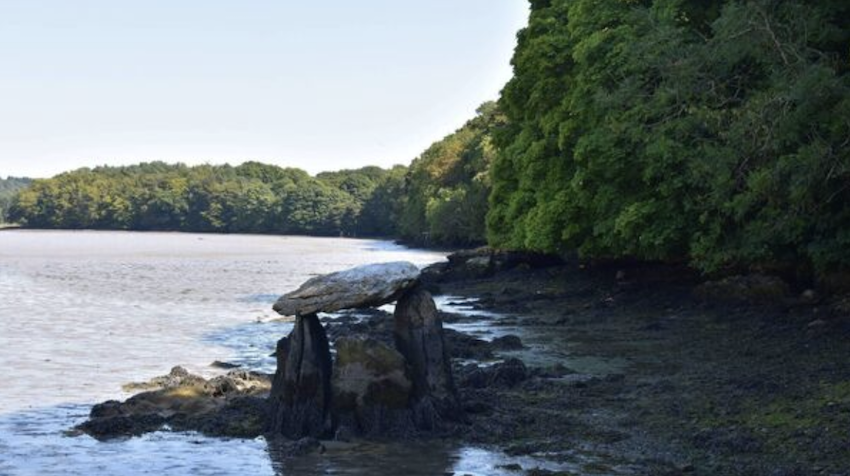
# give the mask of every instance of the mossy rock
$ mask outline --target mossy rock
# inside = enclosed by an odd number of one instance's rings
[[[391,409],[403,409],[408,408],[412,386],[411,382],[406,372],[406,362],[399,352],[380,341],[362,336],[338,338],[335,345],[337,351],[332,384],[334,395],[334,407],[339,411],[350,411],[369,406],[379,406]]]

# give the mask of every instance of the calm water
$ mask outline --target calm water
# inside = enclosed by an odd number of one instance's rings
[[[239,363],[249,368],[271,372],[274,364],[269,355],[277,339],[289,331],[290,324],[275,321],[271,305],[278,295],[294,288],[311,276],[365,263],[408,260],[422,266],[445,258],[441,253],[410,250],[385,241],[241,235],[204,235],[169,233],[1,231],[0,236],[0,367],[4,371],[0,393],[0,475],[111,475],[115,474],[186,475],[392,474],[423,475],[451,473],[480,475],[507,474],[496,466],[514,461],[531,468],[545,463],[512,459],[485,449],[453,447],[432,442],[426,445],[368,445],[331,447],[325,455],[285,461],[266,440],[217,440],[194,434],[163,431],[141,437],[105,443],[84,436],[66,437],[63,432],[86,417],[92,403],[106,399],[126,397],[120,385],[167,373],[173,365],[182,365],[194,372],[209,375],[216,372],[208,365],[216,360]]]

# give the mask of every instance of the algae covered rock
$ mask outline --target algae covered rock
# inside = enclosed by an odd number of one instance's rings
[[[112,400],[93,406],[89,419],[75,429],[99,439],[133,436],[157,430],[167,424],[176,429],[199,431],[209,435],[226,436],[253,437],[262,433],[264,417],[267,413],[266,397],[272,384],[268,375],[245,371],[236,371],[208,380],[177,367],[168,375],[152,379],[149,383],[132,385],[152,389],[135,395],[123,402]]]
[[[379,435],[406,434],[414,431],[411,413],[409,409],[412,392],[412,383],[407,374],[405,359],[398,351],[384,343],[366,336],[352,336],[338,339],[335,343],[336,357],[332,382],[334,407],[334,413],[341,425],[355,434],[364,435]]]

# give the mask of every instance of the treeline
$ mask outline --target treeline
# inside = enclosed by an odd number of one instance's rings
[[[400,172],[372,167],[343,171],[312,177],[302,170],[250,162],[237,166],[189,166],[153,162],[133,166],[84,168],[32,183],[30,187],[17,194],[10,210],[10,219],[35,228],[155,230],[214,232],[282,233],[323,235],[369,235],[392,231],[382,210],[391,205],[373,197],[374,191]]]
[[[11,176],[4,179],[0,177],[0,223],[5,223],[7,220],[7,212],[15,195],[31,183],[31,180],[27,178],[11,177]]]
[[[660,0],[652,1],[532,0],[529,26],[520,33],[513,61],[515,76],[505,87],[498,103],[508,122],[493,138],[498,153],[491,172],[493,190],[488,220],[489,240],[495,246],[557,252],[578,251],[581,256],[686,261],[707,272],[745,268],[785,268],[820,273],[850,266],[850,3],[845,0],[798,1],[742,1]]]
[[[414,244],[453,245],[483,244],[486,238],[485,220],[489,190],[488,167],[495,154],[489,135],[503,120],[492,102],[481,106],[476,117],[448,137],[434,144],[408,167],[398,166],[388,170],[372,167],[321,173],[313,178],[303,170],[251,162],[236,166],[190,166],[155,162],[123,167],[84,168],[34,182],[16,196],[9,212],[9,219],[33,228],[146,230],[301,234],[335,236],[366,236],[399,237]]]
[[[504,124],[504,116],[498,111],[495,103],[489,102],[480,106],[475,117],[454,133],[435,143],[419,157],[413,161],[406,176],[397,214],[398,234],[410,241],[472,245],[486,242],[486,218],[490,188],[489,168],[496,154],[492,142],[492,134]]]

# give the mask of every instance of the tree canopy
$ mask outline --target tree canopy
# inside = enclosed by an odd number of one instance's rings
[[[636,257],[642,259],[686,260],[707,272],[740,267],[798,267],[822,270],[850,265],[850,85],[848,53],[850,6],[847,2],[658,0],[650,1],[533,0],[529,26],[520,33],[513,61],[515,73],[498,102],[509,123],[493,140],[499,152],[492,169],[493,189],[487,236],[495,246],[557,252],[576,250],[584,257]]]
[[[408,240],[438,243],[473,244],[486,242],[485,218],[488,208],[487,201],[490,190],[489,168],[495,154],[491,139],[492,133],[503,124],[504,120],[495,103],[489,102],[479,107],[477,115],[454,133],[435,143],[411,163],[405,182],[402,209],[399,218],[399,233]]]
[[[3,223],[7,221],[7,211],[15,195],[21,190],[30,184],[31,180],[27,178],[11,177],[11,176],[4,179],[0,177],[0,223]]]
[[[375,189],[391,177],[399,174],[398,170],[389,171],[374,167],[339,172],[314,178],[302,170],[250,162],[235,167],[203,165],[194,167],[154,162],[132,166],[85,168],[61,174],[50,179],[34,181],[30,187],[18,193],[10,210],[11,218],[32,227],[146,230],[179,230],[183,231],[279,233],[352,236],[394,229],[388,222],[391,216],[371,214],[361,225],[361,212]]]

